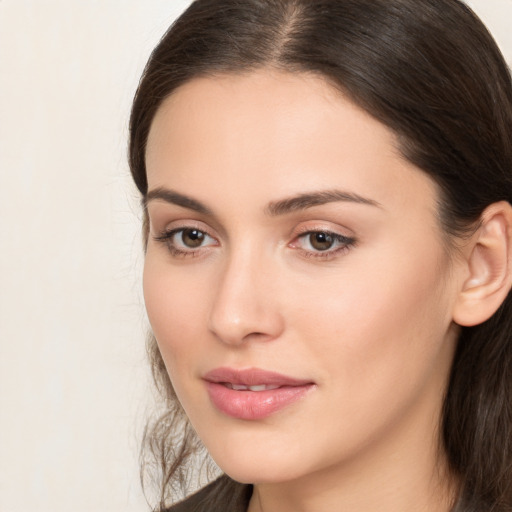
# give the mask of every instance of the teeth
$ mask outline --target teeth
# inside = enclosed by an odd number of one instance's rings
[[[235,384],[231,384],[231,389],[239,391],[243,390],[247,390],[248,388],[247,386]]]
[[[269,388],[266,387],[268,386],[262,385],[257,385],[255,386],[250,386],[249,389],[251,391],[263,391]]]
[[[256,385],[250,386],[242,385],[238,384],[226,383],[226,387],[238,391],[251,391],[256,392],[268,390],[272,390],[280,387],[276,385]]]

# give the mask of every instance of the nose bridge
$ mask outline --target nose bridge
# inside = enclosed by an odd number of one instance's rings
[[[270,339],[277,337],[282,329],[282,323],[279,312],[274,299],[273,289],[272,268],[270,262],[266,261],[262,253],[246,243],[243,247],[232,248],[226,256],[225,262],[217,281],[217,288],[211,309],[210,322],[210,329],[221,341],[231,344],[239,344],[251,338]]]

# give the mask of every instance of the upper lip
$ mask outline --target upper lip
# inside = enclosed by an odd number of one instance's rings
[[[222,367],[211,370],[203,376],[204,380],[214,383],[227,383],[239,385],[250,386],[264,385],[271,386],[302,386],[314,383],[310,380],[298,379],[278,373],[257,368],[243,369],[237,369],[225,367]]]

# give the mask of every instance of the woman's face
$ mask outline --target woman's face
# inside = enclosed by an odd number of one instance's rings
[[[449,256],[436,215],[436,187],[431,179],[400,156],[392,133],[318,77],[261,70],[250,74],[197,79],[181,87],[159,109],[150,132],[146,155],[149,186],[147,205],[151,225],[144,272],[144,292],[149,319],[179,400],[206,447],[221,468],[238,481],[258,483],[292,480],[326,470],[346,471],[364,463],[417,458],[435,450],[435,433],[456,339],[451,313],[460,280],[456,259]]]

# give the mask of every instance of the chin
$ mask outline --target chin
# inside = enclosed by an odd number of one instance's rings
[[[237,467],[224,469],[224,472],[231,478],[239,483],[248,484],[276,484],[294,480],[300,477],[300,473],[292,473],[284,469],[265,467],[253,467]]]
[[[226,457],[226,452],[217,458],[213,457],[220,469],[235,481],[246,484],[263,484],[280,483],[294,480],[299,478],[308,472],[307,468],[302,467],[299,460],[286,458],[282,453],[276,454],[264,454],[265,450],[260,451],[264,453],[239,452],[230,457]]]

